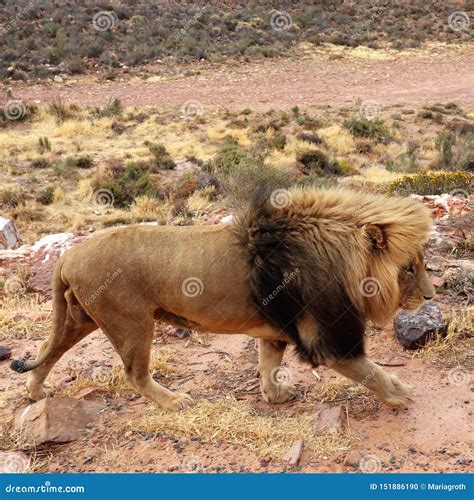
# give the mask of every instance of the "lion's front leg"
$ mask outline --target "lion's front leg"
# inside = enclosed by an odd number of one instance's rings
[[[259,339],[259,362],[260,384],[261,393],[264,400],[268,403],[282,403],[294,399],[296,391],[294,386],[289,383],[289,371],[281,366],[283,356],[287,343],[283,341],[275,341]]]
[[[383,369],[363,355],[352,359],[340,359],[327,364],[329,366],[346,377],[359,383],[365,386],[370,390],[384,403],[388,406],[394,408],[405,408],[413,401],[415,394],[414,388],[401,382],[395,375],[386,373]]]

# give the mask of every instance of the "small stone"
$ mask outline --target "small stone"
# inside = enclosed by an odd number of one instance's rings
[[[58,83],[62,83],[63,81],[63,77],[60,75],[55,75],[53,78],[54,82]]]
[[[315,411],[314,420],[315,430],[320,433],[337,433],[344,428],[346,421],[346,413],[341,405],[335,406],[331,406],[327,404],[320,404],[319,408]]]
[[[288,451],[283,458],[283,461],[287,462],[289,465],[293,466],[298,464],[300,460],[303,449],[303,440],[299,439],[294,442],[291,447]]]
[[[11,350],[9,347],[6,347],[0,346],[0,361],[4,361],[5,360],[10,359],[12,351]]]
[[[394,319],[394,327],[397,339],[405,348],[413,350],[423,346],[430,339],[438,335],[442,337],[447,334],[447,326],[442,316],[439,306],[435,303],[431,302],[427,302],[415,313],[400,312]]]
[[[358,467],[359,463],[362,458],[362,454],[357,450],[353,450],[349,451],[344,460],[344,465],[349,466]]]

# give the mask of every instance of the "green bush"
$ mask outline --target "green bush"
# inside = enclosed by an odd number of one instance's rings
[[[403,196],[407,196],[411,194],[426,195],[439,195],[459,190],[470,192],[474,176],[466,172],[453,172],[443,173],[423,172],[412,176],[405,176],[388,184],[386,190],[390,194],[394,194]]]
[[[154,143],[147,141],[145,143],[153,157],[152,163],[152,167],[151,171],[168,170],[173,170],[176,166],[176,164],[167,151],[164,145],[158,143]]]
[[[73,157],[67,157],[65,161],[67,167],[75,168],[88,169],[92,167],[93,165],[93,161],[89,156],[83,155],[85,156]]]
[[[44,205],[49,205],[53,202],[54,198],[54,187],[52,186],[48,186],[39,192],[36,198],[36,200],[40,203]]]
[[[31,161],[30,166],[31,168],[36,169],[42,169],[46,168],[51,167],[51,162],[46,158],[42,156],[35,159]]]
[[[127,207],[134,201],[136,197],[146,195],[153,197],[158,196],[158,189],[150,182],[150,174],[143,165],[133,162],[129,162],[125,168],[116,168],[111,171],[111,177],[100,185],[94,186],[95,189],[105,189],[111,191],[114,197],[114,205],[120,207]]]
[[[392,140],[392,137],[387,127],[381,118],[376,118],[371,120],[367,118],[363,117],[358,118],[354,117],[349,117],[344,121],[344,125],[354,136],[359,137],[370,138],[377,142],[386,144]]]

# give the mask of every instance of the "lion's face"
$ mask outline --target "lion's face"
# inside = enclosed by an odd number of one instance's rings
[[[420,250],[400,271],[398,277],[400,292],[400,307],[404,310],[415,310],[419,308],[425,300],[431,299],[435,294],[435,290],[431,282],[425,269],[423,254]]]

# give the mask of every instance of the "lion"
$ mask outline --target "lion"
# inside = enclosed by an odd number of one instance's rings
[[[295,398],[295,387],[275,377],[287,345],[294,345],[302,359],[313,366],[326,365],[352,380],[363,384],[389,407],[404,408],[414,399],[414,389],[385,371],[366,356],[364,346],[364,330],[367,320],[382,324],[392,318],[398,309],[415,310],[435,293],[424,267],[422,247],[432,227],[430,212],[418,201],[408,198],[393,198],[341,189],[294,188],[288,191],[261,189],[248,207],[230,224],[183,227],[137,225],[115,229],[81,243],[65,252],[57,262],[52,279],[53,301],[53,329],[49,337],[41,346],[36,361],[15,360],[11,367],[18,372],[28,372],[27,391],[34,401],[52,394],[44,382],[54,365],[65,352],[99,327],[108,338],[123,360],[125,378],[139,393],[163,408],[174,410],[184,409],[194,401],[188,394],[172,392],[155,381],[149,372],[150,354],[155,320],[199,331],[227,334],[245,334],[258,339],[261,396],[267,403],[282,403]]]

